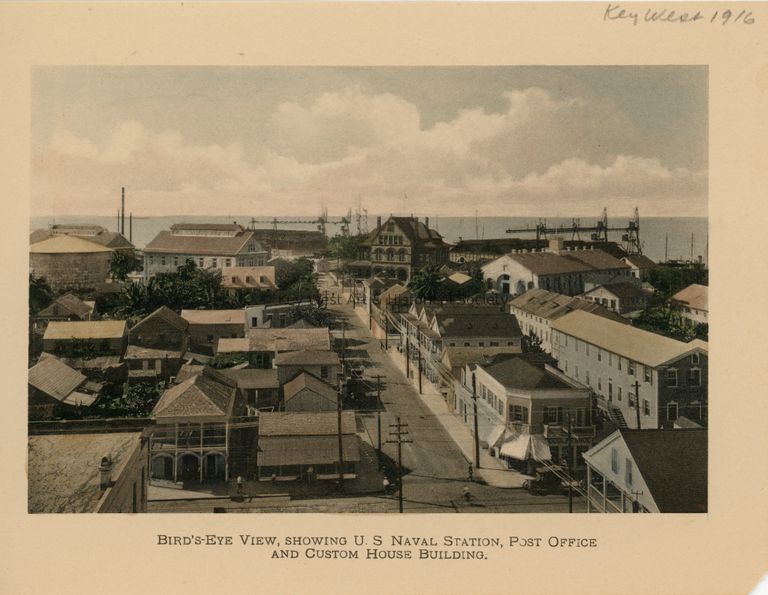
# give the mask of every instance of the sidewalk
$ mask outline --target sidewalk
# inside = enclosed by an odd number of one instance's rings
[[[470,430],[455,416],[451,414],[442,396],[428,379],[423,375],[421,400],[425,403],[449,435],[461,450],[467,461],[474,461],[474,438]],[[521,488],[524,481],[530,477],[515,471],[507,469],[502,462],[488,454],[485,450],[481,449],[480,454],[481,469],[474,469],[474,475],[493,487],[508,488]],[[387,354],[404,375],[406,369],[405,356],[391,346]],[[418,378],[408,379],[413,387],[418,388]]]

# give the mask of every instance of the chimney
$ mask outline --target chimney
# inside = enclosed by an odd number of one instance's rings
[[[550,252],[558,252],[564,250],[564,241],[562,237],[553,237],[549,239],[548,250]]]
[[[104,490],[110,487],[112,479],[112,473],[113,463],[110,456],[103,456],[99,467],[100,475],[100,489]]]
[[[381,228],[381,216],[379,215],[376,220],[377,224],[377,230],[380,230]]]
[[[425,217],[424,223],[425,227],[429,228],[429,216]]]

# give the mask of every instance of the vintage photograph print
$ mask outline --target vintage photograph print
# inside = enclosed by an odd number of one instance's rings
[[[325,67],[37,66],[32,69],[28,397],[28,512],[33,513],[121,512],[126,513],[703,513],[708,511],[708,68],[704,66],[587,66]]]

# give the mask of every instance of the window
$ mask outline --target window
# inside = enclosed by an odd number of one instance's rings
[[[198,260],[198,267],[202,269],[203,267],[204,269],[204,258],[200,257]]]
[[[218,260],[217,258],[213,258],[212,261],[212,265],[213,267],[217,267],[218,265]]]
[[[622,389],[621,387],[617,387],[617,395],[618,401],[621,401],[622,399]]]
[[[644,413],[644,415],[649,416],[650,416],[650,403],[647,399],[643,401]]]
[[[489,344],[489,346],[494,347],[498,346],[500,344],[497,342],[491,341]]]
[[[554,406],[544,406],[544,419],[545,423],[552,424],[557,424],[562,422],[563,416],[563,408]]]
[[[465,347],[469,347],[470,345],[470,343],[468,342],[464,342],[463,346]]]
[[[670,402],[667,406],[667,421],[675,421],[678,417],[678,406],[676,402]]]
[[[617,357],[617,368],[620,372],[622,369],[622,359],[619,355],[619,357]]]
[[[485,345],[486,344],[482,341],[481,340],[478,344],[479,347],[484,347]]]
[[[612,355],[609,351],[608,356],[608,363],[610,367],[612,364]]]
[[[602,378],[598,377],[597,384],[598,391],[602,390],[601,379]]]
[[[668,387],[678,387],[678,378],[676,369],[671,368],[667,370],[666,374],[667,384]]]
[[[253,327],[257,327],[258,325],[258,318],[256,317],[252,317],[251,320],[251,326]]]
[[[161,266],[165,266],[166,264],[166,258],[167,257],[163,256],[160,258],[160,262]]]
[[[613,394],[613,388],[612,379],[609,378],[608,383],[608,394],[609,400],[612,400]]]
[[[226,267],[230,267],[231,265],[231,258],[226,258],[225,261],[225,265]]]
[[[589,370],[587,370],[586,373],[586,382],[588,386],[591,386]]]
[[[575,368],[575,377],[578,381],[579,377],[579,368],[577,365]]]
[[[692,368],[688,370],[688,375],[687,384],[690,386],[701,386],[701,372],[699,368]]]
[[[644,366],[644,381],[650,383],[652,383],[652,369],[648,366]]]
[[[628,361],[627,365],[628,375],[633,376],[635,375],[635,364],[633,361],[629,360]]]
[[[179,261],[178,256],[174,256],[173,259],[173,265],[174,267],[178,267],[179,265]]]
[[[625,484],[628,486],[632,486],[633,480],[633,468],[631,459],[626,458],[625,461]]]
[[[321,366],[320,369],[320,375],[321,379],[328,379],[329,374],[328,371],[328,367],[326,366]]]
[[[587,418],[587,409],[582,407],[576,409],[575,423],[577,427],[582,427],[588,425]]]
[[[510,416],[510,420],[524,423],[528,423],[528,408],[518,405],[509,405]]]
[[[613,448],[611,452],[611,469],[613,473],[618,474],[619,470],[619,458],[617,449]]]
[[[600,349],[598,349],[597,355],[597,359],[598,361],[602,361],[602,353]]]
[[[207,334],[206,341],[209,343],[213,343],[214,339],[214,335],[209,334],[208,336]]]
[[[587,343],[585,344],[586,356],[589,356],[590,354],[589,344]]]

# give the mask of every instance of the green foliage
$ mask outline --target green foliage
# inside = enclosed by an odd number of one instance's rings
[[[416,298],[424,300],[433,300],[438,297],[443,278],[439,271],[439,266],[432,264],[424,267],[413,274],[408,284],[408,287]]]
[[[636,327],[686,342],[690,341],[696,338],[707,340],[708,332],[708,325],[691,326],[689,322],[681,316],[679,312],[667,304],[662,304],[647,308],[633,323]]]
[[[296,320],[303,320],[315,326],[322,327],[330,327],[330,318],[326,309],[314,304],[311,305],[296,305],[292,310],[291,317]]]
[[[532,332],[522,337],[522,351],[525,353],[545,353],[541,346],[542,340],[534,333]]]
[[[53,292],[46,280],[41,277],[36,277],[30,273],[29,276],[29,314],[35,314],[52,303],[54,296]]]
[[[347,236],[337,235],[330,239],[328,244],[331,256],[335,258],[354,260],[360,259],[363,251],[363,246],[366,236],[364,235],[351,235]]]
[[[647,280],[655,289],[654,302],[658,304],[666,301],[673,295],[691,284],[708,285],[708,271],[703,264],[693,263],[678,264],[663,264],[649,272]]]
[[[118,251],[114,251],[110,261],[110,274],[113,280],[122,282],[126,280],[129,273],[141,270],[141,261],[133,255]]]
[[[218,369],[226,369],[244,363],[249,362],[248,354],[238,353],[230,354],[224,353],[222,354],[217,354],[210,362],[211,367]]]
[[[156,383],[138,383],[129,385],[124,394],[114,396],[102,395],[88,411],[88,417],[120,417],[143,418],[148,417],[151,413],[160,396],[160,392]]]

